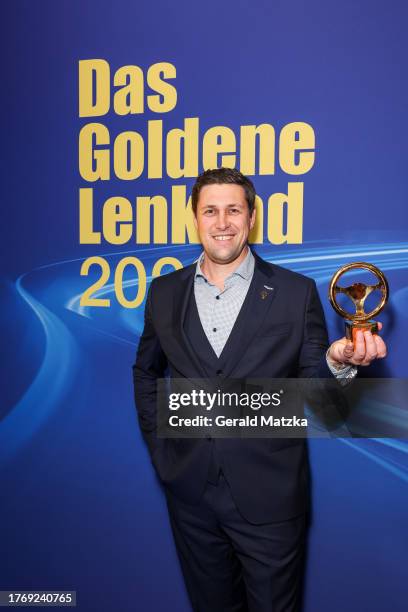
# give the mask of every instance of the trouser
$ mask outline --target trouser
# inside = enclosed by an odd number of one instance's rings
[[[234,502],[228,483],[221,471],[217,484],[207,482],[203,497],[197,505],[187,505],[168,492],[166,494],[171,524],[185,582],[194,612],[297,612],[299,608],[299,594],[302,575],[305,528],[305,514],[287,521],[256,525],[250,523],[241,516]]]

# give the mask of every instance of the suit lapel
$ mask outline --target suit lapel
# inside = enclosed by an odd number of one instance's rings
[[[189,299],[194,296],[193,289],[196,264],[192,264],[183,270],[183,274],[181,274],[181,280],[175,288],[173,298],[173,327],[175,339],[181,347],[186,356],[184,367],[186,377],[207,377],[206,373],[184,330],[184,326]]]

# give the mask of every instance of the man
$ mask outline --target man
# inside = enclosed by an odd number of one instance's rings
[[[344,338],[329,346],[323,312],[314,281],[303,276],[264,261],[250,250],[247,240],[255,221],[255,192],[252,182],[235,169],[222,168],[203,172],[193,187],[192,200],[195,222],[204,251],[196,264],[153,280],[147,298],[144,327],[134,368],[135,399],[141,428],[151,454],[152,461],[165,488],[172,528],[188,592],[194,610],[201,612],[228,612],[249,610],[253,612],[291,612],[297,610],[307,503],[308,482],[306,445],[303,439],[162,439],[156,437],[156,381],[167,373],[174,378],[269,378],[331,376],[352,377],[358,365],[367,365],[374,359],[386,356],[386,348],[382,339],[367,332],[358,334],[355,348]]]

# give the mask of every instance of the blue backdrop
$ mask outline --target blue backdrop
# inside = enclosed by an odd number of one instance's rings
[[[370,367],[370,375],[406,377],[405,340],[407,330],[408,294],[405,272],[408,266],[406,145],[408,134],[406,116],[408,86],[403,71],[407,51],[406,2],[296,0],[242,2],[109,2],[105,0],[18,2],[4,4],[6,29],[2,37],[4,150],[3,181],[2,342],[4,349],[0,435],[1,538],[2,545],[0,589],[75,589],[80,611],[189,610],[170,531],[164,501],[139,432],[135,416],[131,372],[143,320],[143,304],[134,310],[119,305],[113,291],[113,270],[125,255],[141,259],[149,282],[154,262],[169,254],[187,265],[199,255],[199,245],[107,244],[79,244],[79,188],[94,188],[95,224],[100,229],[101,205],[108,196],[124,196],[134,203],[136,196],[162,194],[169,198],[172,185],[192,185],[192,179],[148,179],[145,172],[136,180],[85,181],[78,170],[78,133],[91,120],[105,124],[113,136],[127,129],[146,135],[147,120],[164,119],[166,130],[183,127],[184,118],[199,117],[201,133],[215,125],[228,126],[238,137],[240,125],[274,124],[277,133],[288,123],[299,121],[312,125],[316,138],[315,166],[302,177],[289,177],[278,166],[274,175],[252,177],[264,203],[271,193],[287,190],[288,181],[304,181],[303,244],[274,246],[266,240],[255,248],[265,258],[317,279],[332,339],[342,335],[342,322],[331,310],[326,297],[329,278],[340,265],[358,259],[379,265],[389,279],[392,299],[381,317],[390,354],[382,364]],[[406,610],[406,591],[408,445],[404,440],[312,440],[313,503],[304,602],[305,612]],[[123,65],[137,65],[145,72],[158,61],[176,66],[177,105],[163,116],[146,109],[144,113],[119,117],[112,111],[98,119],[78,117],[78,61],[105,58],[113,72]],[[89,277],[79,275],[83,260],[96,254],[106,258],[112,275],[99,295],[112,300],[109,308],[81,307],[80,296],[100,274],[93,268]],[[135,270],[126,271],[128,300],[137,293]]]

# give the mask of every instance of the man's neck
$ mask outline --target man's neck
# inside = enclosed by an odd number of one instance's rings
[[[225,279],[233,273],[245,259],[248,253],[249,247],[246,245],[238,257],[234,260],[226,264],[222,264],[212,261],[204,252],[204,258],[201,269],[206,278],[213,284],[217,286],[220,290],[224,290],[224,285]]]

